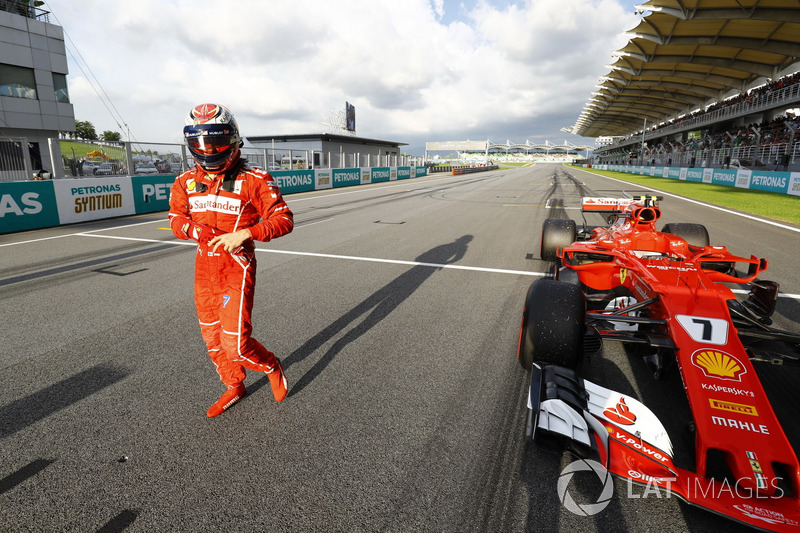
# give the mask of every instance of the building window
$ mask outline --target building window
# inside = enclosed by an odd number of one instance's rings
[[[33,69],[15,66],[0,64],[0,96],[7,96],[32,99],[37,99],[36,87]]]
[[[70,103],[67,84],[66,75],[53,73],[53,83],[55,91],[55,97],[58,102],[66,103]]]
[[[8,139],[0,139],[0,170],[7,171],[14,171],[25,170],[24,155],[21,142],[19,141]]]

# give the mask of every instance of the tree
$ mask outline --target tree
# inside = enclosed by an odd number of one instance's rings
[[[2,10],[13,12],[9,7],[14,7],[17,13],[23,16],[31,18],[36,18],[36,13],[35,9],[40,7],[46,3],[42,0],[35,0],[32,2],[29,0],[17,0],[14,5],[6,7]]]
[[[81,139],[88,140],[97,140],[98,136],[92,123],[88,121],[76,121],[76,136]]]
[[[101,139],[104,141],[113,142],[117,142],[121,140],[121,133],[107,130],[103,132]]]

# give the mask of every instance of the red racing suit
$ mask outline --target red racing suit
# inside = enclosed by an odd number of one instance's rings
[[[293,228],[293,215],[271,175],[265,171],[249,167],[241,160],[230,170],[216,178],[196,167],[179,175],[171,187],[169,220],[174,236],[183,239],[193,238],[198,241],[195,265],[195,302],[203,338],[222,382],[230,388],[239,385],[245,378],[244,367],[259,371],[269,370],[276,361],[275,356],[251,336],[251,317],[256,276],[256,262],[254,240],[266,242],[291,232]],[[220,245],[214,253],[208,242],[213,236],[236,231],[248,227],[254,239],[246,241],[236,253],[227,253]]]

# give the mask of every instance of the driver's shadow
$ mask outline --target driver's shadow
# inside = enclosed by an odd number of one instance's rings
[[[283,365],[285,369],[306,359],[326,343],[344,331],[344,333],[295,384],[290,391],[290,395],[297,394],[315,379],[346,346],[363,335],[385,318],[435,272],[441,269],[444,265],[456,263],[464,257],[468,244],[472,239],[472,235],[465,235],[450,243],[438,246],[422,254],[415,259],[419,264],[399,276],[361,302],[314,336],[283,360]]]

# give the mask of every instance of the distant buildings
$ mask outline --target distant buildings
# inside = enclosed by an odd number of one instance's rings
[[[406,143],[370,139],[348,135],[322,133],[316,134],[274,135],[246,136],[246,140],[254,147],[266,150],[272,163],[280,165],[283,158],[304,160],[314,168],[331,167],[396,166],[404,160],[400,153],[400,146],[406,146]]]
[[[52,153],[47,139],[58,139],[60,131],[75,131],[75,119],[73,106],[70,102],[66,76],[68,71],[64,34],[61,27],[48,22],[49,12],[12,1],[0,1],[0,180],[17,179],[31,179],[33,173],[40,169],[53,170],[52,157],[61,158],[58,142],[54,142],[54,153]]]

